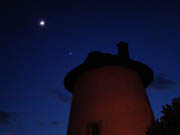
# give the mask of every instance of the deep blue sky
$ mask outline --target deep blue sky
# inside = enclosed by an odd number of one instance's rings
[[[70,107],[71,98],[71,94],[64,89],[63,82],[64,76],[73,68],[84,61],[89,52],[96,50],[97,51],[116,54],[117,52],[116,44],[121,40],[129,43],[129,49],[131,58],[142,62],[150,66],[153,70],[155,74],[155,80],[147,91],[156,118],[161,117],[161,106],[171,102],[171,99],[180,96],[180,25],[180,0],[174,0],[151,1],[129,0],[120,1],[110,0],[99,1],[87,0],[80,1],[46,0],[37,0],[11,1],[7,0],[6,3],[0,2],[0,59],[1,64],[0,68],[1,74],[0,78],[1,82],[0,89],[0,135],[65,135]],[[45,27],[40,27],[39,22],[43,18],[46,22]],[[68,54],[72,51],[72,55]]]

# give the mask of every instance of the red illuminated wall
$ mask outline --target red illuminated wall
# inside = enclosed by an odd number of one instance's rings
[[[151,108],[149,104],[146,96],[146,92],[144,88],[140,77],[137,72],[136,72],[131,69],[126,68],[118,66],[107,66],[90,70],[83,74],[77,81],[74,88],[70,116],[68,128],[68,135],[87,135],[87,126],[88,122],[92,122],[101,121],[102,126],[101,129],[101,135],[145,135],[146,128],[150,123],[153,118],[153,114]]]

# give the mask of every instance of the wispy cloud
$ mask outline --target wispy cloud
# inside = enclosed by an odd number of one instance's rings
[[[40,121],[42,122],[39,122],[39,126],[42,128],[48,126],[59,126],[60,124],[60,122],[58,121],[44,122]]]
[[[71,97],[69,96],[68,96],[60,91],[56,90],[51,90],[50,93],[56,97],[59,101],[66,103],[71,101]]]
[[[44,127],[46,124],[46,123],[41,121],[39,124],[40,127]]]
[[[17,133],[15,132],[3,132],[5,133],[0,133],[0,135],[17,135]]]
[[[57,121],[53,121],[52,120],[51,125],[56,126],[58,126],[60,123]]]
[[[0,110],[0,124],[3,125],[12,125],[12,121],[11,123],[12,118],[12,114],[9,112],[5,112],[7,111]]]
[[[17,127],[22,127],[23,125],[23,123],[22,122],[18,122],[17,125]]]
[[[14,121],[18,118],[18,114],[13,112],[8,112],[0,109],[0,125],[16,125],[17,123],[17,121]]]
[[[168,79],[166,75],[162,73],[157,75],[156,75],[151,85],[149,86],[152,88],[153,88],[157,90],[167,90],[175,86],[177,83],[176,81]]]

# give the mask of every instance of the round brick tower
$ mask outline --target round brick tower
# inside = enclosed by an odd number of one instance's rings
[[[68,127],[67,132],[68,135],[146,135],[146,130],[150,123],[153,119],[153,113],[148,99],[146,93],[145,88],[152,82],[153,78],[153,73],[151,69],[146,65],[139,62],[133,60],[129,58],[128,44],[121,41],[118,45],[118,55],[106,54],[99,52],[93,52],[89,54],[84,63],[69,72],[66,76],[64,80],[65,88],[73,93],[70,115]]]

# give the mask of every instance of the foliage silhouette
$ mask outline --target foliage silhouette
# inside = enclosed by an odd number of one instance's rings
[[[148,129],[147,134],[148,135],[180,135],[180,97],[173,99],[171,104],[169,105],[167,104],[162,107],[162,111],[163,115],[164,116],[160,117],[160,120],[157,120],[152,123]]]

